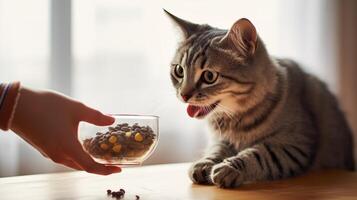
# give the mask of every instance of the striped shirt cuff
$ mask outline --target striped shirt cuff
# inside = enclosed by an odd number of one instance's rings
[[[20,95],[19,91],[20,89],[20,82],[13,82],[15,83],[6,84],[4,83],[0,84],[0,129],[4,130],[8,130],[10,128],[11,124],[19,97]]]

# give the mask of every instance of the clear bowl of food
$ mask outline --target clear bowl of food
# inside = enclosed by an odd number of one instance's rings
[[[98,126],[85,122],[81,122],[79,125],[78,136],[79,140],[82,144],[83,148],[96,162],[108,165],[119,165],[123,166],[128,165],[141,165],[153,152],[158,144],[159,134],[159,117],[150,115],[138,115],[114,114],[115,122],[109,126]]]

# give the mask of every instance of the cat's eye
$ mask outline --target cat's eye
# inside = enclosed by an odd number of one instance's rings
[[[208,84],[213,84],[218,78],[218,73],[213,71],[204,71],[203,74],[203,81]]]
[[[185,77],[184,76],[184,69],[181,65],[177,64],[176,64],[174,68],[174,72],[176,77],[181,78]]]

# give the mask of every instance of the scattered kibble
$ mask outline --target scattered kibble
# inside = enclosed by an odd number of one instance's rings
[[[121,199],[123,199],[125,195],[125,190],[121,188],[117,191],[112,191],[109,189],[107,189],[107,193],[109,196],[110,194],[112,198]],[[140,199],[140,196],[139,195],[135,195],[135,199],[138,200]]]

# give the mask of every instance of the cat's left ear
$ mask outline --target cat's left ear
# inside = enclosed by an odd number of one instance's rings
[[[167,11],[168,10],[163,9],[164,11],[175,24],[178,25],[182,32],[183,32],[184,36],[186,39],[199,30],[199,25],[182,19],[174,15]]]
[[[235,47],[237,49],[238,49],[243,56],[248,57],[254,54],[256,49],[258,36],[256,30],[254,26],[248,19],[244,18],[242,18],[235,22],[227,34],[222,40],[222,44]]]

